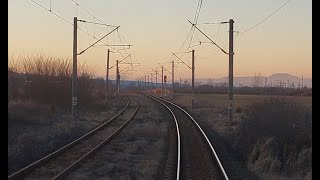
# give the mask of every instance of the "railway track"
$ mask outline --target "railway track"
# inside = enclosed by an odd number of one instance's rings
[[[129,104],[136,100],[132,97],[130,98],[133,100],[128,100],[127,104],[120,112],[110,119],[96,128],[72,142],[48,155],[18,171],[8,176],[8,179],[60,179],[64,177],[73,170],[83,161],[100,149],[122,130],[135,115],[139,108],[139,104],[137,100],[135,105],[131,105]]]
[[[189,113],[179,106],[167,100],[154,96],[150,94],[142,93],[145,95],[158,102],[167,108],[170,112],[175,120],[177,132],[176,141],[177,143],[175,152],[174,150],[169,151],[167,166],[165,172],[164,179],[229,179],[211,143],[204,132],[196,121]]]

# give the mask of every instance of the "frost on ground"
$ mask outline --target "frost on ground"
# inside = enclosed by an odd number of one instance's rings
[[[289,98],[279,97],[270,97],[244,105],[238,105],[234,110],[234,118],[231,124],[228,123],[228,119],[227,102],[223,104],[215,102],[215,98],[208,98],[205,100],[209,103],[196,102],[194,108],[186,107],[187,109],[199,123],[207,134],[223,164],[230,179],[312,179],[312,111],[310,105],[306,105],[302,102],[298,102],[294,97]],[[183,106],[184,99],[180,99],[176,98],[178,103]]]
[[[140,100],[141,106],[136,115],[124,130],[109,143],[106,144],[100,151],[87,161],[82,163],[80,168],[70,174],[67,178],[74,179],[162,179],[165,167],[165,163],[167,158],[167,146],[169,135],[168,126],[170,126],[170,121],[173,121],[170,116],[164,116],[163,113],[164,109],[160,106],[145,97],[140,96],[136,98]]]
[[[53,112],[50,106],[37,104],[31,101],[17,102],[9,102],[8,105],[8,175],[30,164],[35,161],[60,148],[86,133],[106,120],[112,117],[123,108],[125,107],[127,101],[123,98],[119,101],[110,101],[110,103],[105,109],[102,105],[98,110],[94,111],[81,112],[80,117],[77,121],[73,120],[69,112]]]

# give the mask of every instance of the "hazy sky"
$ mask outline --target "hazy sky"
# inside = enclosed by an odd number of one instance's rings
[[[157,67],[157,62],[167,62],[178,59],[172,56],[170,52],[177,52],[187,36],[191,26],[187,20],[193,20],[198,0],[75,0],[88,11],[105,23],[120,26],[119,31],[123,43],[133,45],[127,52],[132,54],[131,61],[142,64],[134,68],[138,70],[129,74],[128,79],[135,79],[144,75]],[[293,0],[266,21],[250,31],[240,35],[234,39],[234,76],[250,76],[257,72],[265,76],[278,72],[286,72],[297,76],[312,77],[312,0]],[[72,59],[73,27],[29,0],[8,0],[8,38],[9,56],[14,56],[40,53],[44,53],[50,56],[60,57]],[[286,2],[288,0],[203,0],[202,6],[198,21],[200,29],[221,46],[225,45],[228,41],[228,24],[221,24],[207,25],[202,23],[234,20],[234,31],[242,32],[262,20]],[[195,72],[196,78],[203,78],[228,76],[228,55],[223,54],[219,49],[212,44],[205,44],[191,48],[195,50]],[[71,0],[51,0],[51,10],[73,23],[73,16],[89,21],[98,21],[81,9]],[[104,76],[105,72],[107,47],[94,47],[78,57],[78,61],[84,61],[96,67],[98,76]],[[85,30],[99,38],[106,34],[110,29],[103,26],[78,22],[80,28]],[[78,35],[78,53],[96,41],[79,30]],[[192,72],[188,67],[182,64],[177,64],[175,73],[176,79],[190,77]],[[180,51],[182,52],[190,45],[197,45],[199,41],[208,42],[205,37],[195,30],[192,42],[188,39]],[[103,41],[110,44],[117,44],[121,43],[116,32]],[[111,53],[110,60],[111,65],[122,58],[118,53]],[[191,53],[187,53],[182,58],[187,64],[191,65]],[[47,7],[50,8],[50,0],[34,0]],[[165,67],[171,71],[171,64],[167,63]],[[111,69],[111,78],[115,73],[115,69]],[[228,52],[228,45],[224,49]],[[124,63],[121,68],[127,67]]]

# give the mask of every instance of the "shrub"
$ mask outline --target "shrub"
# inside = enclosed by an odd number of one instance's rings
[[[64,59],[51,57],[40,54],[41,55],[20,57],[9,60],[8,75],[8,101],[28,99],[43,104],[48,104],[60,107],[70,111],[71,105],[72,60],[68,59]],[[84,63],[80,63],[78,66],[78,98],[79,106],[85,106],[89,104],[92,98],[91,94],[94,87],[91,80],[94,76],[94,68]]]
[[[238,139],[235,145],[245,158],[253,163],[258,163],[261,168],[263,163],[265,168],[262,171],[275,170],[289,172],[297,172],[311,169],[311,163],[310,159],[312,146],[312,110],[309,108],[300,104],[295,103],[291,100],[279,97],[275,98],[270,98],[260,102],[253,103],[245,112],[244,118],[238,129]]]

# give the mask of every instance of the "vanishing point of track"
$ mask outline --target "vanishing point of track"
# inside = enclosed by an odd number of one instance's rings
[[[174,161],[170,163],[169,162],[170,168],[166,168],[165,179],[229,179],[211,143],[204,132],[194,118],[186,111],[179,106],[167,100],[160,98],[154,96],[149,94],[143,93],[145,95],[158,102],[168,109],[172,115],[176,125],[176,150],[169,152],[168,156],[168,160]]]
[[[139,103],[132,97],[133,100],[136,101],[135,105],[128,105],[132,102],[129,100],[124,108],[117,114],[109,120],[91,131],[70,143],[63,147],[46,156],[35,162],[8,176],[8,179],[60,179],[66,176],[73,170],[83,161],[98,150],[100,149],[122,130],[135,115],[139,108]]]

